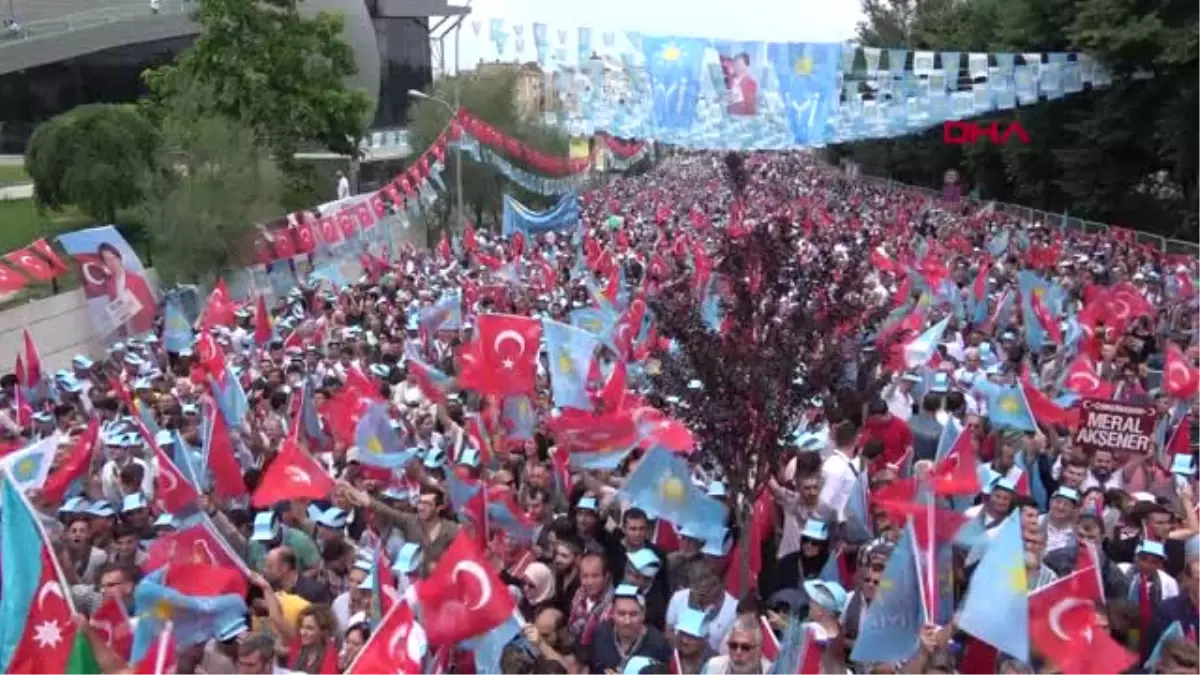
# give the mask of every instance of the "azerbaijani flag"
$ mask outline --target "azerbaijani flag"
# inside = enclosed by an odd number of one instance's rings
[[[72,619],[74,612],[70,591],[33,508],[6,470],[0,478],[0,510],[4,515],[0,527],[0,569],[9,570],[0,580],[0,672],[10,673],[99,672],[95,670],[75,670],[95,660],[83,636],[78,635]]]

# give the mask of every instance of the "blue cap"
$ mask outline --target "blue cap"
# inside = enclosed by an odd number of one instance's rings
[[[121,446],[127,448],[140,448],[143,444],[143,440],[139,432],[128,432],[122,438]]]
[[[375,591],[375,580],[374,567],[372,564],[365,579],[358,585],[358,590],[363,591]]]
[[[661,567],[661,562],[657,555],[649,548],[644,548],[631,552],[627,552],[627,557],[629,562],[636,571],[644,576],[651,577],[656,576]]]
[[[385,378],[389,375],[391,370],[386,364],[376,363],[369,366],[369,371],[377,377]]]
[[[678,534],[681,536],[696,540],[702,540],[706,539],[706,535],[693,524],[690,522],[684,522],[677,527]]]
[[[949,391],[950,381],[948,374],[940,372],[935,374],[931,386],[930,391],[936,393],[944,393]]]
[[[999,476],[991,482],[989,491],[997,489],[1002,489],[1016,493],[1016,485],[1014,481],[1006,476]]]
[[[459,458],[459,464],[471,467],[478,467],[480,462],[479,451],[473,447],[468,447],[464,449]]]
[[[87,514],[96,517],[111,517],[117,514],[107,500],[98,500],[90,505],[87,509]]]
[[[53,416],[48,412],[42,411],[33,414],[32,417],[33,421],[44,424],[53,422]]]
[[[700,639],[706,639],[708,635],[708,626],[707,615],[702,611],[689,607],[685,607],[677,617],[674,628],[676,632]]]
[[[640,590],[637,586],[630,584],[619,584],[614,591],[614,597],[621,598],[636,598],[640,603],[644,604],[644,598]]]
[[[1185,476],[1189,477],[1195,475],[1196,469],[1193,455],[1180,453],[1173,456],[1172,462],[1171,473],[1177,475]]]
[[[334,506],[324,511],[314,519],[317,525],[336,530],[340,530],[346,526],[347,518],[347,513],[341,508]]]
[[[720,536],[716,535],[706,538],[701,552],[706,555],[717,557],[723,557],[728,554],[733,545],[732,534],[727,528],[722,527]]]
[[[725,484],[721,481],[715,480],[709,484],[707,491],[707,496],[715,498],[723,498],[727,496],[727,492]]]
[[[826,541],[829,535],[828,528],[828,524],[818,519],[812,518],[808,518],[805,522],[805,526],[801,535],[802,537],[819,541]]]
[[[425,457],[423,463],[426,468],[433,469],[439,468],[443,465],[445,453],[441,448],[435,448],[437,447],[431,449]]]
[[[582,496],[576,504],[578,510],[589,510],[594,511],[598,510],[598,504],[596,498],[593,496]]]
[[[164,446],[174,444],[175,442],[175,435],[170,431],[163,429],[155,433],[155,442],[160,448]]]
[[[404,501],[410,499],[411,495],[409,491],[399,488],[389,486],[382,491],[381,496],[386,499],[390,499],[400,501]]]
[[[158,336],[154,334],[150,334],[141,339],[146,346],[158,344],[159,340]]]
[[[374,566],[371,559],[356,558],[352,568],[360,570],[370,573],[372,571]]]
[[[803,587],[810,601],[836,614],[840,614],[844,611],[847,601],[847,592],[838,582],[818,580],[809,580],[804,582]]]
[[[127,495],[123,498],[121,509],[122,514],[139,509],[148,508],[149,505],[145,497],[140,492]]]
[[[1069,500],[1077,504],[1080,502],[1080,496],[1078,490],[1067,486],[1061,486],[1053,493],[1052,498],[1057,497],[1061,497]]]
[[[647,656],[634,656],[628,659],[622,672],[622,675],[640,675],[644,669],[652,666],[655,662]]]
[[[275,514],[270,511],[259,512],[255,517],[251,541],[270,541],[274,539],[276,535],[276,521]]]
[[[93,360],[87,356],[82,354],[78,354],[73,357],[72,362],[73,367],[77,369],[90,369],[94,364]]]
[[[200,408],[195,404],[186,403],[181,405],[181,412],[186,416],[198,416],[200,413]]]
[[[215,626],[215,636],[218,641],[224,642],[234,639],[241,634],[248,631],[248,626],[243,615],[238,614],[236,615],[225,615],[220,618]]]
[[[159,527],[172,528],[176,528],[177,526],[174,516],[169,513],[162,513],[157,517],[153,523],[153,527],[157,528]]]
[[[1167,558],[1165,549],[1162,543],[1157,541],[1143,540],[1137,548],[1135,554],[1139,555],[1143,554],[1156,556],[1165,560]]]
[[[86,498],[78,496],[72,497],[65,501],[63,505],[58,509],[58,513],[63,514],[70,514],[85,513],[89,509],[90,504]]]
[[[132,353],[127,353],[124,357],[124,364],[132,366],[141,366],[144,362],[142,358],[138,354]]]
[[[82,382],[72,374],[68,374],[58,379],[58,383],[61,389],[70,393],[77,393],[82,390]]]
[[[108,347],[108,351],[110,354],[115,352],[124,351],[126,348],[123,342],[117,342]]]
[[[423,562],[423,552],[420,544],[409,542],[401,546],[397,554],[396,561],[393,565],[392,570],[398,575],[406,575],[416,573],[420,568]]]

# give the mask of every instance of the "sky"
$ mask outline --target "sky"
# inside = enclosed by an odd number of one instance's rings
[[[584,2],[580,0],[471,0],[472,13],[464,22],[459,39],[459,65],[465,70],[482,60],[495,60],[498,55],[487,31],[491,18],[503,18],[508,23],[531,25],[534,21],[548,24],[552,29],[573,29],[582,26],[603,30],[632,30],[646,34],[789,42],[840,42],[853,37],[856,24],[863,17],[859,0],[736,0],[720,3],[713,0],[604,0],[600,2]],[[445,39],[447,71],[453,71],[454,48],[452,36]],[[511,48],[503,60],[515,60]],[[464,5],[466,0],[451,0],[451,4]],[[526,32],[527,41],[533,41]]]

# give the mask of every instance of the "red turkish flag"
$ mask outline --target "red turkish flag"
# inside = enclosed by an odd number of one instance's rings
[[[607,452],[628,447],[638,442],[638,426],[634,412],[627,409],[603,415],[598,415],[566,408],[558,417],[550,419],[547,423],[559,446],[573,452],[580,451]]]
[[[217,325],[232,325],[235,319],[233,306],[228,289],[223,279],[219,279],[208,297],[206,305],[202,313],[200,324],[202,328],[208,328]]]
[[[157,473],[155,479],[155,501],[166,511],[173,514],[181,513],[185,509],[197,502],[199,496],[195,487],[183,477],[179,469],[160,447],[154,444],[154,451],[157,464]]]
[[[130,656],[133,642],[133,634],[130,619],[122,603],[113,596],[109,596],[93,614],[89,621],[93,634],[114,650],[116,654],[127,662]]]
[[[298,225],[292,231],[296,251],[300,253],[309,253],[316,249],[316,242],[313,224],[305,222]]]
[[[309,456],[300,451],[293,438],[288,438],[284,443],[281,450],[264,472],[259,485],[252,497],[252,504],[257,508],[265,508],[282,501],[294,499],[325,499],[335,488],[334,482],[322,467]]]
[[[1090,356],[1081,353],[1072,362],[1068,368],[1064,381],[1064,387],[1085,397],[1110,399],[1115,391],[1112,384],[1100,378],[1095,369],[1094,363]]]
[[[142,570],[147,574],[168,565],[208,565],[231,569],[248,578],[248,568],[210,523],[206,515],[201,519],[175,532],[154,539],[147,549],[147,556],[141,565]]]
[[[208,463],[213,475],[213,486],[216,493],[222,497],[229,498],[241,496],[246,490],[241,468],[235,456],[226,423],[217,406],[212,405],[207,409],[211,419],[209,439]]]
[[[1186,399],[1195,395],[1200,381],[1200,371],[1190,366],[1182,350],[1175,343],[1167,343],[1163,382],[1164,388],[1171,397]]]
[[[89,421],[86,430],[80,435],[67,458],[53,469],[42,488],[41,493],[43,500],[52,504],[61,501],[66,490],[75,480],[87,474],[90,465],[99,431],[99,423],[97,417],[92,417]]]
[[[500,395],[521,394],[533,391],[536,385],[536,366],[542,327],[539,320],[515,315],[486,314],[478,318],[478,347],[481,358],[483,373],[481,390],[487,393]]]
[[[57,274],[66,272],[68,268],[49,245],[43,237],[31,243],[29,248],[33,250],[42,258],[46,260]]]
[[[219,382],[223,382],[227,372],[225,356],[223,351],[211,334],[206,333],[197,341],[196,355],[198,359],[198,365],[206,372]]]
[[[972,496],[978,494],[980,489],[976,458],[977,456],[974,436],[969,428],[964,428],[957,436],[952,446],[941,460],[936,463],[931,472],[932,487],[935,493],[942,496]]]
[[[59,274],[45,261],[38,256],[29,248],[23,248],[6,254],[4,257],[9,263],[36,281],[44,282],[53,279]]]
[[[24,277],[18,274],[7,267],[0,265],[0,293],[9,293],[17,291],[26,285],[27,281]]]
[[[415,586],[416,597],[423,614],[423,623],[431,645],[452,645],[486,633],[509,619],[515,609],[513,598],[495,570],[474,541],[464,533],[460,533],[445,552],[429,578],[418,582]]]
[[[326,217],[319,220],[319,228],[321,239],[325,245],[332,245],[341,241],[342,237],[336,221],[333,217]]]
[[[256,302],[254,338],[256,343],[261,346],[267,344],[271,339],[274,333],[271,316],[264,297],[260,294]]]
[[[356,232],[356,223],[351,211],[347,209],[342,211],[336,216],[337,222],[341,237],[348,240],[353,237]]]
[[[1115,641],[1106,630],[1097,626],[1094,602],[1104,599],[1098,576],[1093,568],[1076,571],[1060,580],[1036,590],[1029,595],[1030,634],[1032,646],[1043,657],[1057,666],[1059,672],[1080,673],[1105,673],[1124,672],[1138,658]]]
[[[428,641],[425,631],[417,622],[409,604],[403,601],[397,604],[384,618],[346,671],[347,675],[378,673],[396,673],[400,675],[416,675],[423,672],[423,659],[427,650]]]
[[[285,228],[276,231],[272,234],[275,253],[277,258],[290,258],[295,255],[295,248],[292,241],[290,228]]]

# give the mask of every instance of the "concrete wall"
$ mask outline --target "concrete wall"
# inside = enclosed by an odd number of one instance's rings
[[[50,372],[67,367],[75,354],[81,353],[96,357],[105,354],[105,343],[94,339],[83,289],[76,289],[0,312],[0,373],[11,372],[17,356],[23,350],[23,329],[29,328],[42,361],[44,371]],[[152,269],[149,274],[150,283],[158,285]]]

